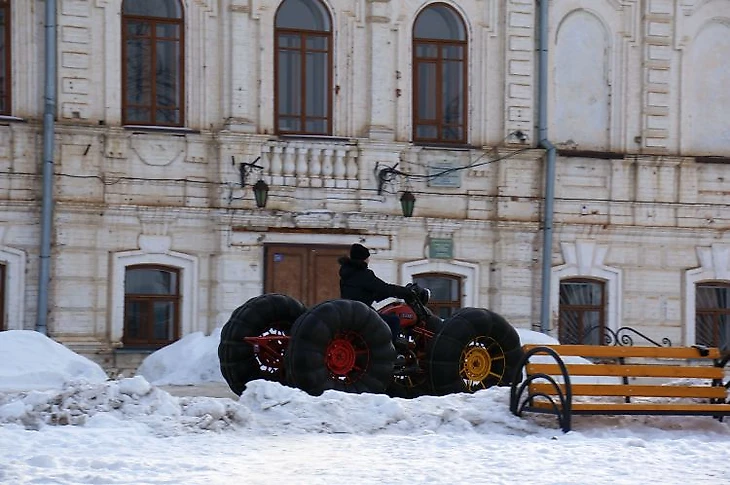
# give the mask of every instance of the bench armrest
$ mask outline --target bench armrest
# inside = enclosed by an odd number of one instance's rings
[[[549,401],[562,429],[567,432],[571,428],[572,388],[570,378],[567,367],[557,351],[547,346],[537,346],[531,348],[524,353],[516,367],[516,373],[511,387],[510,400],[510,412],[518,417],[527,406],[531,405],[535,397],[543,397]],[[549,355],[556,363],[560,369],[564,387],[564,392],[556,380],[551,376],[543,373],[527,374],[526,367],[531,357],[538,354]],[[553,386],[560,401],[560,406],[549,395],[541,393],[532,393],[529,388],[534,380],[544,380]],[[525,378],[521,383],[517,376],[524,372]],[[527,395],[523,396],[526,391]]]

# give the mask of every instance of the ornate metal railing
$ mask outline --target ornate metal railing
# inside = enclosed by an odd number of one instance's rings
[[[661,343],[634,329],[634,328],[625,326],[620,328],[615,331],[606,327],[602,328],[595,326],[585,333],[579,344],[591,344],[591,339],[587,338],[595,331],[603,331],[603,345],[612,346],[634,346],[634,337],[638,337],[658,347],[671,347],[672,343],[670,339],[666,337],[662,338]]]

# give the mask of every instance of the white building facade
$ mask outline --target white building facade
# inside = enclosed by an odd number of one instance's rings
[[[57,84],[48,325],[49,335],[113,370],[131,369],[143,354],[193,332],[213,332],[247,299],[268,291],[288,292],[310,304],[336,295],[336,257],[358,241],[372,249],[371,267],[384,279],[402,284],[420,278],[438,288],[436,303],[445,316],[459,306],[483,306],[502,314],[517,327],[542,329],[566,342],[599,340],[628,325],[656,341],[730,346],[730,63],[730,3],[726,0],[549,0],[547,138],[557,147],[548,320],[541,323],[546,151],[538,141],[538,0],[57,0]],[[41,225],[45,2],[38,0],[0,0],[0,258],[3,330],[37,328]],[[257,207],[252,187],[261,178],[269,188],[265,207]],[[414,215],[405,218],[399,200],[405,191],[416,196]]]

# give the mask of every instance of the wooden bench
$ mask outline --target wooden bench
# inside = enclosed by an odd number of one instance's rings
[[[573,415],[700,415],[711,416],[721,421],[724,416],[730,415],[729,382],[725,382],[725,367],[730,359],[730,355],[723,355],[718,348],[691,347],[614,346],[582,345],[524,345],[524,354],[516,371],[523,374],[523,380],[515,379],[511,389],[510,411],[519,417],[525,411],[555,414],[563,431],[569,432]]]

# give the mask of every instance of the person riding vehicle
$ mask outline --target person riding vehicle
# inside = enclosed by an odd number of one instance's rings
[[[340,266],[339,274],[340,278],[340,292],[341,298],[359,301],[369,306],[376,302],[391,297],[403,299],[407,301],[413,297],[412,290],[408,287],[388,283],[377,277],[373,271],[368,268],[370,252],[365,246],[355,242],[350,248],[349,257],[342,257],[338,259]],[[400,328],[400,320],[395,314],[379,315],[387,323],[391,330],[394,346],[398,347],[408,343],[404,339],[399,340]]]

